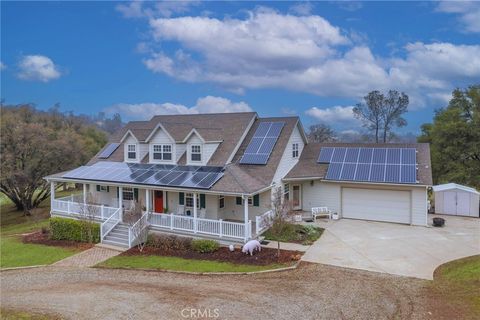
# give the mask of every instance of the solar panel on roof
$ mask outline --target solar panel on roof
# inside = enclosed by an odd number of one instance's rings
[[[186,166],[164,165],[118,163],[104,161],[106,162],[99,162],[90,166],[83,166],[70,171],[62,176],[64,178],[110,182],[116,182],[162,186],[209,189],[223,176],[223,167],[197,166]]]
[[[351,181],[401,183],[416,183],[416,150],[413,148],[369,148],[347,147],[325,147],[321,149],[318,160],[319,163],[329,163],[326,176],[326,180]]]
[[[282,130],[285,122],[261,122],[257,128],[240,161],[241,164],[266,164]]]
[[[110,143],[100,154],[98,157],[104,159],[110,157],[113,152],[117,149],[120,144],[118,143]]]

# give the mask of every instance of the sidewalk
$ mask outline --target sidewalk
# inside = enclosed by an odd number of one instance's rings
[[[51,265],[57,267],[91,267],[97,264],[117,255],[122,252],[117,250],[101,247],[96,246],[92,248],[69,257],[59,261]]]

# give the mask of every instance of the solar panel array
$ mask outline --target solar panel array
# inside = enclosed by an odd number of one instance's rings
[[[103,159],[108,158],[109,158],[114,151],[119,147],[120,143],[110,143],[100,154],[98,157]]]
[[[412,148],[375,148],[333,147],[322,147],[319,156],[317,163],[329,163],[326,176],[327,180],[355,181],[370,182],[411,183],[417,183],[416,175],[417,171],[416,160],[416,149]]]
[[[61,177],[74,179],[100,181],[120,183],[126,183],[150,185],[161,186],[190,188],[209,189],[223,176],[223,167],[201,166],[185,166],[152,164],[137,164],[117,162],[103,161],[89,166],[82,166],[66,173]]]
[[[261,122],[257,128],[255,132],[240,161],[241,164],[266,164],[282,130],[285,122]]]

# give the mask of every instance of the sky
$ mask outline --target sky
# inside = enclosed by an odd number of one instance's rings
[[[143,120],[159,114],[255,111],[261,116],[299,115],[305,127],[317,123],[327,123],[339,132],[359,132],[362,124],[353,117],[352,109],[369,91],[394,89],[409,94],[408,125],[400,131],[419,133],[421,123],[431,122],[435,110],[447,105],[453,89],[480,82],[480,2],[356,2],[336,1],[314,2],[233,2],[195,1],[155,2],[9,2],[1,1],[1,97],[6,104],[35,103],[39,109],[47,109],[59,102],[62,110],[85,114],[120,113],[124,120]]]

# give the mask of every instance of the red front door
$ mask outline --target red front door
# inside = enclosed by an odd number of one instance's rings
[[[163,213],[163,191],[155,191],[154,204],[154,211],[158,213]]]

